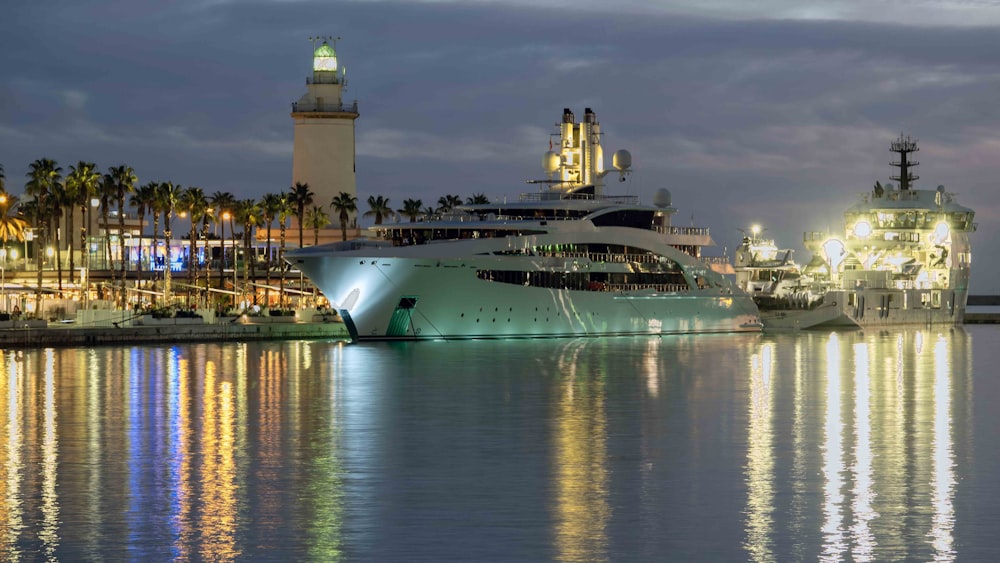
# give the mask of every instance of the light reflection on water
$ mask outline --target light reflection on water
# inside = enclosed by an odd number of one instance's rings
[[[996,341],[997,328],[948,331],[852,332],[781,335],[360,345],[320,342],[229,344],[0,352],[0,560],[229,560],[263,558],[326,561],[552,560],[567,561],[667,560],[989,560],[1000,551],[1000,541],[982,531],[1000,526],[1000,513],[991,493],[1000,492],[1000,457],[990,435],[1000,424],[995,408],[972,409],[977,399],[989,406],[1000,399],[991,369],[1000,357],[988,344],[973,351],[973,340]],[[987,429],[978,442],[973,427]]]

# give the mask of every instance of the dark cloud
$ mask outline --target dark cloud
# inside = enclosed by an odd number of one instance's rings
[[[977,256],[995,255],[999,201],[993,194],[1000,146],[1000,116],[994,99],[1000,88],[1000,37],[994,24],[962,27],[886,16],[895,3],[875,3],[882,12],[866,21],[757,18],[743,10],[734,17],[693,15],[677,2],[661,13],[639,8],[609,14],[597,8],[533,8],[526,5],[356,2],[180,2],[157,8],[134,2],[26,2],[6,9],[9,23],[0,35],[0,158],[15,192],[33,159],[49,156],[67,167],[83,158],[105,167],[123,162],[133,165],[142,180],[166,180],[252,197],[288,188],[291,172],[291,103],[301,95],[310,60],[310,34],[339,34],[338,52],[348,74],[348,99],[358,99],[358,195],[385,194],[396,205],[409,196],[432,202],[445,193],[517,197],[525,179],[541,176],[541,158],[562,108],[594,108],[602,123],[607,151],[628,147],[637,170],[631,181],[613,188],[647,197],[658,187],[671,188],[680,221],[710,225],[720,246],[735,246],[739,228],[758,221],[789,245],[798,245],[802,231],[839,227],[841,211],[876,180],[890,175],[888,142],[901,131],[921,139],[921,182],[945,185],[978,212]],[[976,264],[975,291],[1000,293],[1000,267],[980,259]],[[947,24],[958,5],[924,3]],[[836,12],[857,20],[863,4],[846,2]],[[774,14],[793,13],[796,3],[777,2]]]

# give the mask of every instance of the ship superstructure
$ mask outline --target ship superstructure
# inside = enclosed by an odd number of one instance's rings
[[[522,195],[517,201],[461,205],[423,221],[374,226],[369,237],[289,252],[289,261],[311,279],[338,310],[355,339],[405,339],[580,336],[760,331],[757,309],[750,298],[700,256],[702,246],[713,244],[707,228],[673,226],[670,219],[676,212],[667,189],[655,192],[652,205],[642,205],[637,197],[605,195],[604,178],[613,171],[623,180],[631,171],[631,155],[625,150],[613,154],[613,170],[605,169],[599,122],[589,107],[580,123],[568,108],[561,118],[558,150],[550,150],[542,160],[549,179],[532,182],[540,191]]]

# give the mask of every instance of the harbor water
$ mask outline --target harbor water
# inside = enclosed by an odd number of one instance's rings
[[[345,344],[334,341],[294,341],[0,351],[0,560],[215,561],[609,561],[1000,560],[1000,377],[1000,326],[977,325],[957,328],[675,337]]]

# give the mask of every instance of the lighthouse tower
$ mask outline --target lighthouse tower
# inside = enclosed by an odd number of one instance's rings
[[[296,102],[292,104],[291,116],[294,121],[294,137],[292,183],[307,183],[314,194],[313,199],[315,205],[329,208],[331,200],[343,191],[356,197],[355,152],[355,121],[359,116],[357,102],[345,103],[341,97],[346,84],[344,68],[339,66],[335,50],[325,39],[314,51],[312,75],[306,79],[307,92]]]

